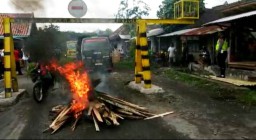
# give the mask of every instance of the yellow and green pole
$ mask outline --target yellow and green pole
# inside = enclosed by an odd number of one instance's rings
[[[137,27],[136,30],[137,28],[136,35],[136,43],[135,58],[135,83],[141,83],[142,77],[142,73],[141,75],[142,69],[141,54],[140,38],[139,29],[140,31],[139,24],[138,22],[136,26]]]
[[[11,70],[11,39],[11,25],[10,18],[5,18],[3,19],[4,35],[4,70],[5,68],[4,74],[5,90],[5,98],[9,98],[12,97],[12,87]]]
[[[151,88],[151,78],[150,63],[149,59],[148,46],[146,32],[146,26],[147,24],[145,20],[140,20],[139,23],[139,31],[140,41],[139,39],[141,51],[142,68],[143,74],[144,88]]]

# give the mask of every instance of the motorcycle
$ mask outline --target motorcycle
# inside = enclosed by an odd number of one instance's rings
[[[52,90],[54,86],[54,78],[52,73],[48,72],[45,74],[44,75],[42,71],[39,67],[38,69],[33,69],[31,72],[31,77],[33,84],[34,82],[33,89],[33,98],[34,98],[36,102],[40,103],[45,100],[51,88]]]
[[[210,60],[210,54],[208,50],[207,51],[206,47],[203,47],[203,48],[200,53],[200,55],[199,55],[201,59],[203,64],[205,65],[209,65],[211,63]]]

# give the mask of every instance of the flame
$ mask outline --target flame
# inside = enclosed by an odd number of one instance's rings
[[[78,63],[70,63],[63,65],[65,66],[60,66],[54,61],[52,61],[50,67],[57,71],[66,78],[70,85],[73,101],[71,104],[71,110],[74,114],[76,118],[78,118],[82,111],[88,107],[89,102],[88,98],[88,94],[90,90],[90,79],[88,75],[85,71],[81,72],[81,69],[83,65],[83,63],[79,61]]]

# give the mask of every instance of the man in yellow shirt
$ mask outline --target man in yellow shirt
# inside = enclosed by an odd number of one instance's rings
[[[220,75],[216,76],[218,77],[225,78],[226,62],[227,56],[228,44],[223,34],[219,34],[219,38],[215,47],[216,52],[217,56],[217,62],[220,68]]]

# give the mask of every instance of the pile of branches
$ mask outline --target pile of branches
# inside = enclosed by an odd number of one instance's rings
[[[75,114],[71,110],[71,105],[58,105],[52,108],[50,112],[54,114],[56,116],[53,121],[45,131],[52,130],[51,134],[55,133],[55,132],[69,120],[73,120],[74,122],[72,126],[71,127],[72,131],[74,131],[76,127],[77,123],[82,116],[86,116],[87,118],[89,117],[94,123],[96,131],[100,131],[99,124],[100,123],[108,125],[116,125],[116,126],[120,125],[120,120],[129,119],[142,119],[147,120],[159,117],[173,113],[174,112],[168,112],[161,114],[155,114],[151,112],[146,108],[126,101],[109,95],[104,93],[102,93],[96,97],[93,101],[90,101],[89,106],[83,112],[79,112]],[[73,117],[76,116],[78,117]]]

